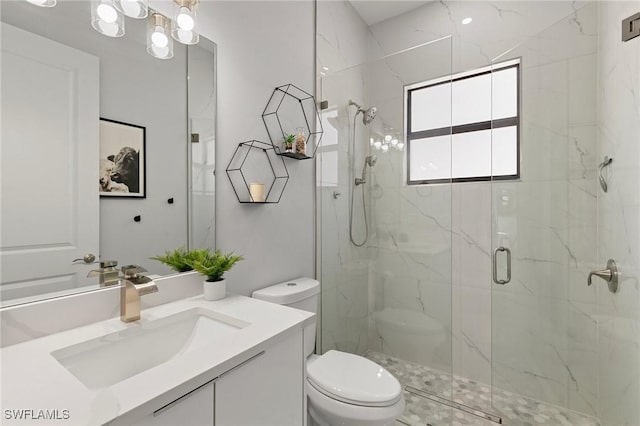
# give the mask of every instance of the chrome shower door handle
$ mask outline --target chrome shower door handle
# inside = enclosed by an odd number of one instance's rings
[[[493,280],[495,284],[505,285],[511,281],[511,253],[510,249],[503,247],[499,247],[494,250],[493,255]],[[506,252],[507,268],[507,276],[505,280],[498,279],[498,273],[497,258],[499,252]]]

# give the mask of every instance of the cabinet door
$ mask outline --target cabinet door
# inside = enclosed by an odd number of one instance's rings
[[[260,354],[222,375],[216,383],[215,416],[217,426],[299,426],[304,424],[304,358],[302,330],[275,343]]]
[[[211,382],[186,394],[138,422],[134,426],[214,426],[214,382]]]

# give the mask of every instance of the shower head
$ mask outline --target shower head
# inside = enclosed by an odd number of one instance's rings
[[[363,121],[364,125],[368,125],[369,124],[375,119],[377,113],[377,109],[374,105],[368,109],[363,111]]]
[[[365,110],[361,105],[351,100],[349,102],[349,106],[355,106],[357,109],[357,114],[363,113],[363,124],[366,125],[370,124],[375,118],[377,114],[377,107],[373,106]]]

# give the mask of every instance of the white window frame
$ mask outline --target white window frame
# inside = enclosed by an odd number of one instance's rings
[[[521,62],[519,58],[485,67],[405,86],[405,103],[406,145],[407,149],[406,156],[406,185],[419,185],[462,182],[469,182],[499,180],[516,180],[520,178],[520,124],[521,108],[520,104],[521,94]],[[411,96],[414,91],[466,79],[488,74],[515,67],[517,71],[516,94],[516,116],[479,122],[469,123],[460,125],[424,130],[411,132]],[[419,180],[411,180],[410,166],[411,162],[411,141],[425,138],[458,134],[468,132],[495,129],[516,126],[516,173],[512,175],[480,176]]]

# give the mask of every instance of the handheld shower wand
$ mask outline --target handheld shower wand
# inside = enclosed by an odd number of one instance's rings
[[[365,197],[365,191],[362,185],[366,183],[365,179],[367,166],[372,167],[376,164],[377,158],[374,154],[366,157],[361,176],[354,179],[355,183],[353,187],[350,187],[349,231],[350,241],[357,247],[361,247],[367,242],[369,234],[366,202]],[[357,110],[353,117],[353,126],[351,136],[349,141],[350,145],[350,163],[351,161],[350,173],[355,173],[355,156],[356,118],[361,112],[363,115],[362,121],[365,126],[370,124],[375,118],[378,110],[375,106],[365,109],[360,105],[352,100],[349,100],[349,106],[355,106]],[[356,241],[354,234],[354,193],[359,186],[361,188],[362,204],[362,211],[364,222],[364,239],[361,241]]]
[[[365,174],[367,166],[370,167],[376,166],[375,165],[377,161],[377,156],[375,155],[370,155],[365,158],[365,162],[363,166],[362,174],[360,178],[355,178],[355,184],[356,186],[361,185],[366,183]]]

